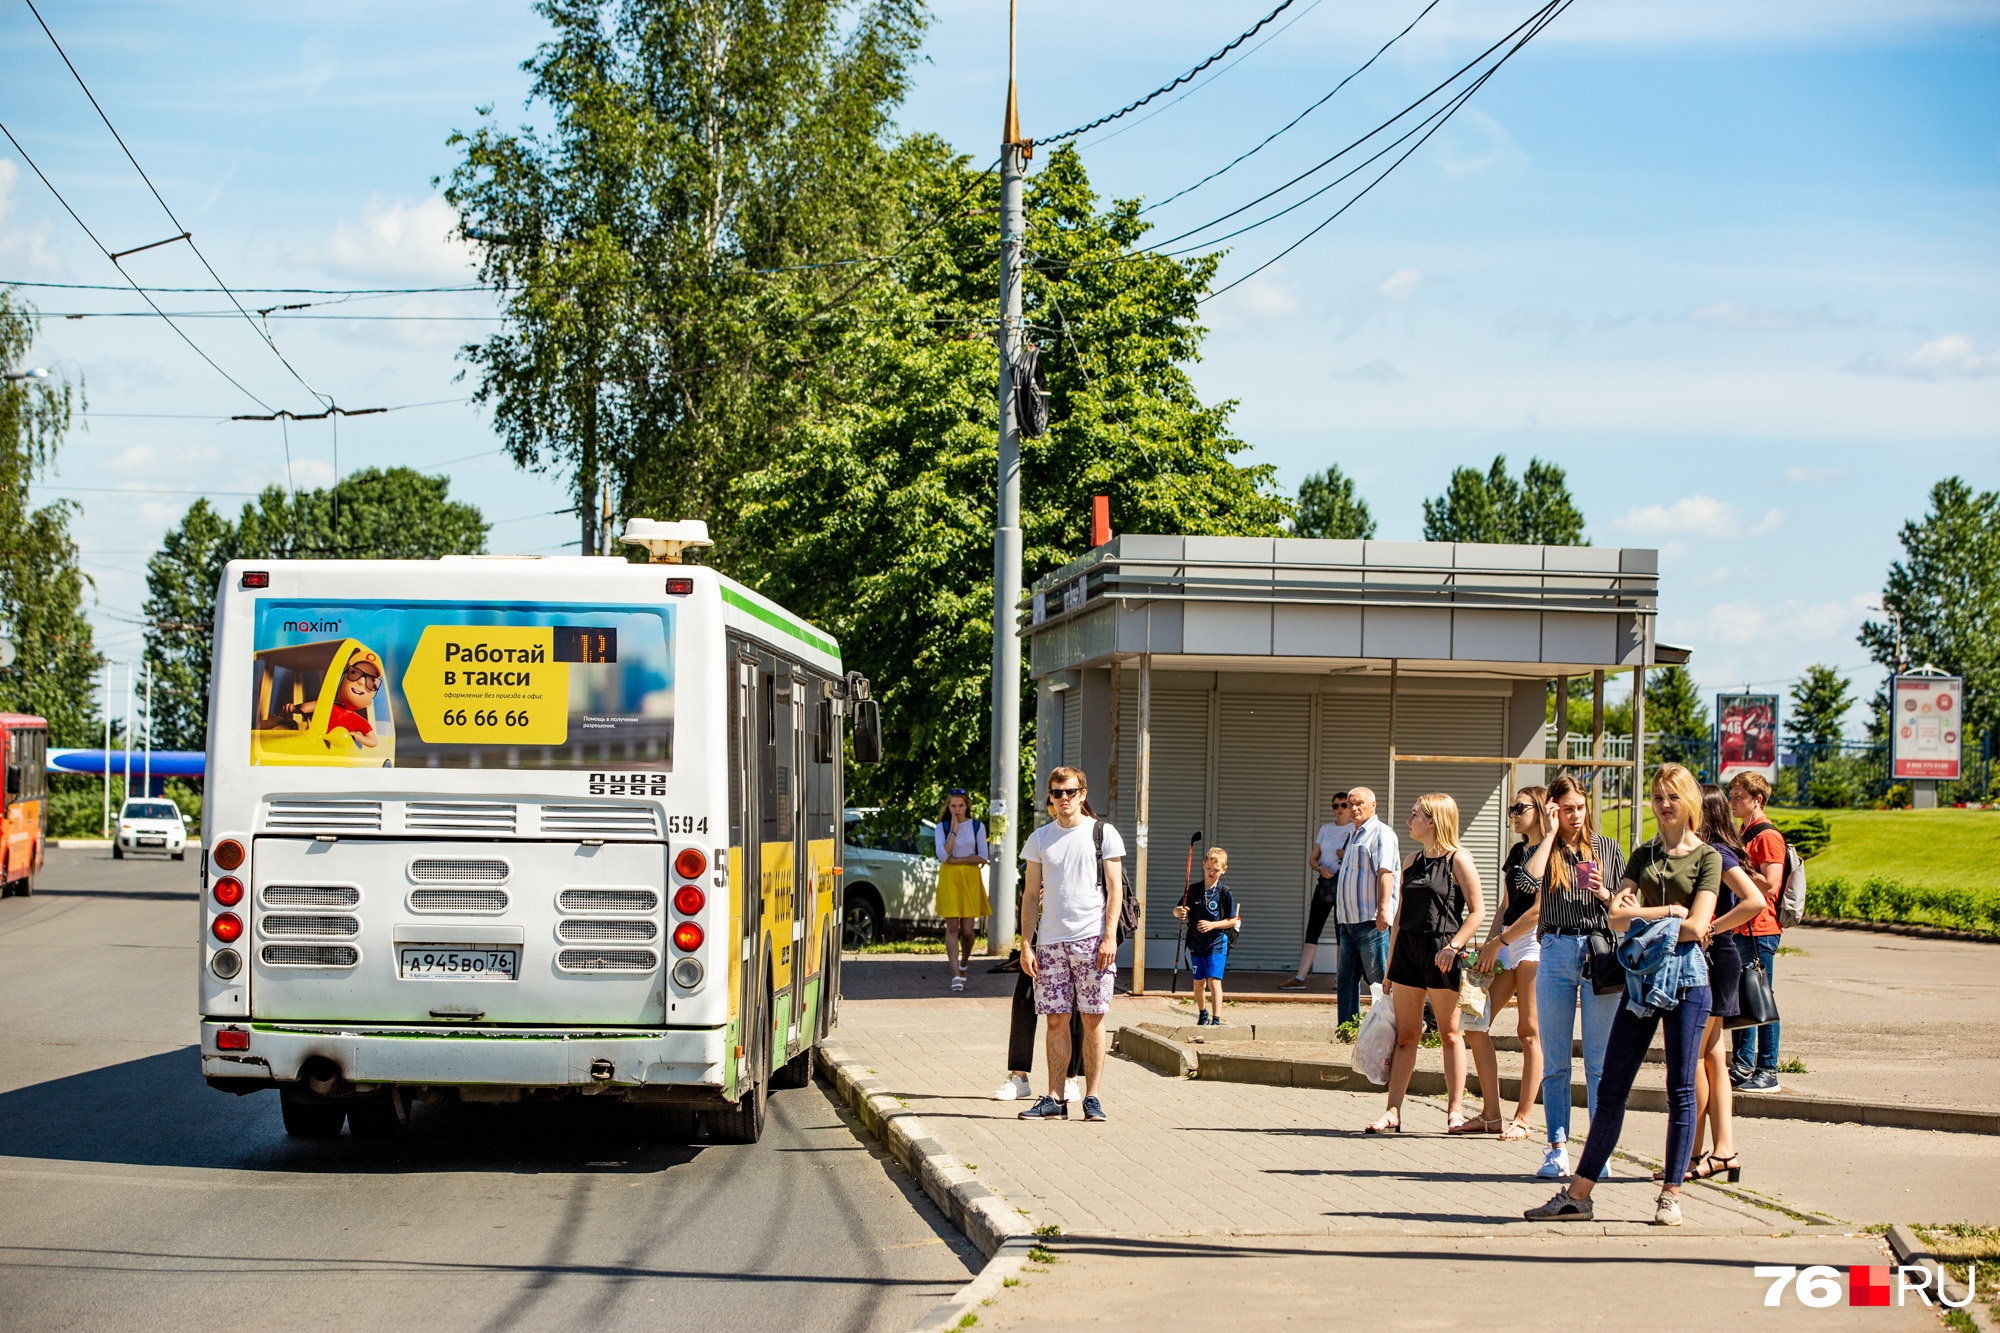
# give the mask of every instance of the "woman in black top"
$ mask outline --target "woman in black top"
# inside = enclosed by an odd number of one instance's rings
[[[1728,1044],[1725,1040],[1724,1020],[1737,1014],[1743,961],[1733,939],[1734,929],[1758,917],[1766,901],[1755,877],[1744,868],[1746,853],[1735,826],[1726,790],[1715,784],[1702,785],[1702,833],[1722,857],[1723,871],[1714,918],[1707,940],[1712,1006],[1695,1075],[1695,1141],[1688,1178],[1704,1179],[1727,1172],[1730,1181],[1740,1181],[1741,1169],[1733,1138],[1733,1090],[1728,1078]],[[1712,1130],[1713,1151],[1703,1155],[1702,1146],[1705,1132]]]
[[[1422,846],[1405,861],[1398,909],[1394,918],[1384,995],[1394,1003],[1398,1039],[1389,1076],[1387,1111],[1364,1131],[1374,1133],[1400,1130],[1400,1112],[1423,1031],[1423,1010],[1427,998],[1435,1015],[1442,1042],[1448,1102],[1448,1129],[1456,1131],[1466,1123],[1462,1113],[1465,1055],[1458,1004],[1461,962],[1485,914],[1480,881],[1469,855],[1459,846],[1459,813],[1453,798],[1441,792],[1420,796],[1408,817],[1410,833]]]
[[[1523,1055],[1518,1107],[1511,1122],[1501,1121],[1497,1059],[1490,1036],[1483,1031],[1465,1034],[1481,1083],[1485,1104],[1479,1132],[1496,1133],[1506,1140],[1525,1140],[1529,1134],[1529,1116],[1540,1092],[1541,1055],[1535,998],[1539,953],[1539,882],[1525,867],[1531,851],[1545,840],[1544,811],[1548,790],[1540,786],[1521,787],[1507,813],[1516,839],[1501,868],[1504,902],[1472,965],[1475,971],[1491,976],[1489,1016],[1496,1018],[1511,1000],[1518,1003],[1517,1033]]]

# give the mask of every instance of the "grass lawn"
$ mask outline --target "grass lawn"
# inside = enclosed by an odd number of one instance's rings
[[[1934,810],[1819,810],[1833,831],[1830,845],[1807,864],[1808,881],[1837,877],[1858,883],[1873,877],[1892,879],[1915,887],[1962,888],[2000,890],[2000,811],[1942,809]]]

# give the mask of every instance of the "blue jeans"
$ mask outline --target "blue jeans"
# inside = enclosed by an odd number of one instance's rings
[[[1776,1072],[1779,1059],[1780,1022],[1774,1021],[1763,1026],[1734,1028],[1732,1035],[1732,1063],[1739,1068]],[[1761,964],[1775,987],[1774,959],[1782,938],[1780,934],[1753,936],[1739,934],[1732,937],[1746,968],[1754,964]]]
[[[1664,1184],[1681,1185],[1689,1163],[1695,1128],[1695,1067],[1713,1000],[1708,986],[1699,986],[1682,993],[1678,1007],[1640,1019],[1621,1003],[1617,1008],[1607,1050],[1598,1111],[1594,1112],[1584,1150],[1576,1168],[1579,1179],[1597,1180],[1620,1137],[1629,1093],[1655,1033],[1664,1018],[1669,1123],[1665,1149]]]
[[[1337,983],[1337,1021],[1343,1023],[1358,1015],[1362,980],[1378,984],[1383,982],[1386,975],[1388,932],[1380,929],[1372,921],[1363,923],[1336,923],[1339,952]]]
[[[1582,1011],[1582,1043],[1589,1112],[1594,1125],[1597,1113],[1599,1087],[1614,1014],[1622,999],[1622,992],[1597,995],[1585,973],[1590,944],[1584,936],[1544,935],[1536,981],[1536,998],[1544,1072],[1541,1090],[1548,1143],[1562,1146],[1569,1137],[1572,1103],[1573,1042],[1579,1007]]]

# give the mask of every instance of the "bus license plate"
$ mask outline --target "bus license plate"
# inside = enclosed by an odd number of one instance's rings
[[[399,950],[399,976],[408,979],[445,979],[511,981],[518,979],[519,948],[457,948],[446,946],[411,946]]]

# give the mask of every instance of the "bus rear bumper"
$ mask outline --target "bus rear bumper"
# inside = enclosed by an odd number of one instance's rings
[[[475,1032],[452,1030],[203,1021],[201,1035],[203,1073],[211,1080],[281,1083],[327,1076],[326,1065],[305,1066],[316,1059],[330,1062],[340,1079],[351,1085],[443,1086],[620,1090],[647,1088],[720,1089],[724,1082],[725,1030],[721,1028],[614,1032]],[[248,1031],[247,1049],[220,1050],[218,1035],[226,1029],[236,1046]]]

